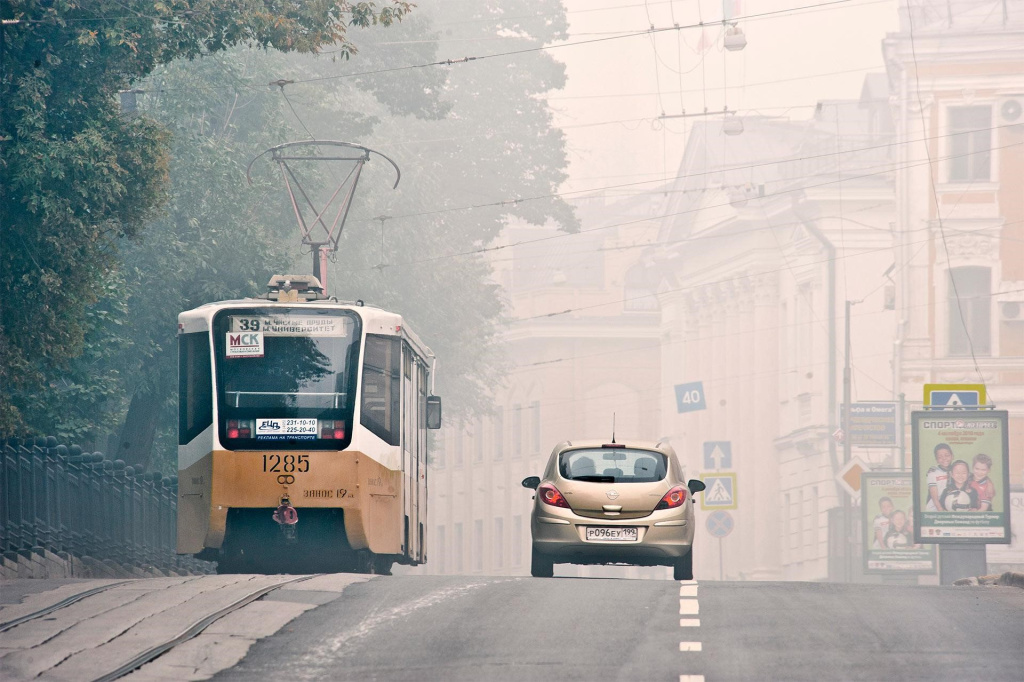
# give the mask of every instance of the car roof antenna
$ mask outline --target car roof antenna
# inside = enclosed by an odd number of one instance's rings
[[[616,443],[615,436],[615,422],[616,414],[617,413],[613,412],[613,430],[611,443],[614,444]]]

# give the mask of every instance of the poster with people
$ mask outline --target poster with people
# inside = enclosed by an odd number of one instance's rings
[[[1004,544],[1010,542],[1007,411],[989,410],[963,411],[963,410],[912,412],[913,473],[915,512],[914,538],[917,543],[983,543]]]
[[[864,472],[861,477],[861,500],[864,532],[863,551],[865,573],[934,573],[936,566],[935,545],[916,542],[914,538],[914,511],[913,478],[910,472]]]

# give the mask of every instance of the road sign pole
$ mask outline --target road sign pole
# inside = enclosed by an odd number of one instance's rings
[[[723,572],[723,538],[720,536],[718,540],[719,544],[719,581],[724,581]]]
[[[851,364],[850,360],[851,350],[851,301],[847,300],[845,304],[845,351],[843,377],[843,417],[842,422],[844,431],[843,448],[843,462],[844,466],[850,461],[852,444],[850,415],[851,401]],[[852,541],[851,534],[851,522],[852,508],[850,496],[845,496],[844,501],[843,535],[848,548]],[[852,552],[844,550],[844,574],[845,582],[850,582],[852,578]]]
[[[905,411],[906,404],[905,395],[902,391],[899,395],[898,439],[899,447],[899,454],[900,460],[899,465],[900,471],[906,471],[906,443],[905,432],[906,434]]]

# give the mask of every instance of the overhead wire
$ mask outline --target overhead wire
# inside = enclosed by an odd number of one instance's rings
[[[730,206],[731,201],[713,206],[707,206],[666,213],[662,215],[609,224],[587,230],[581,230],[577,232],[565,232],[532,240],[523,240],[519,242],[482,247],[395,264],[405,266],[422,264],[502,250],[522,244],[542,242],[566,238],[639,223],[693,213],[710,208]],[[883,170],[809,185],[801,185],[765,194],[760,198],[783,195],[831,185],[849,180],[863,179],[905,168],[917,167],[931,163],[927,161],[898,166],[891,166]],[[996,149],[1024,146],[1024,143],[1012,143]],[[953,155],[945,158],[956,158],[960,156],[970,156],[971,154]]]
[[[565,198],[571,195],[586,194],[613,189],[618,189],[665,182],[664,178],[659,177],[648,180],[600,186],[579,190],[570,190],[526,197],[520,197],[498,200],[491,202],[430,210],[393,216],[394,219],[412,218],[451,212],[514,205],[524,202],[555,198]],[[674,176],[668,180],[679,180],[684,178],[717,174],[723,172],[752,169],[778,165],[776,164],[834,157],[838,153],[851,154],[888,148],[949,137],[954,133],[944,133],[896,143],[891,141],[881,144],[855,148],[839,152],[825,152],[817,154],[795,156],[787,158],[748,164],[729,165],[712,170]],[[995,130],[1011,127],[1011,124],[1003,124],[977,130]],[[590,179],[600,179],[608,177],[634,177],[638,174],[624,174],[612,176],[598,176]],[[699,192],[702,188],[685,190],[671,190],[671,192]],[[370,221],[373,217],[354,217],[355,220]],[[651,190],[656,193],[662,193],[662,189]],[[657,171],[645,175],[660,175]],[[395,143],[402,144],[403,140]]]

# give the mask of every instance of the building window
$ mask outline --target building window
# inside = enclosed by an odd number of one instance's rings
[[[454,438],[454,466],[458,468],[463,466],[464,461],[463,457],[464,453],[463,449],[465,433],[465,427],[463,423],[459,423],[453,434]]]
[[[482,462],[484,458],[484,423],[482,418],[478,418],[475,424],[474,445],[474,462]]]
[[[541,448],[541,431],[540,404],[539,400],[531,402],[531,452],[535,454],[540,452]]]
[[[515,458],[522,456],[523,452],[522,443],[523,419],[523,409],[521,405],[513,405],[513,412],[512,437],[512,452],[511,456]]]
[[[445,465],[445,458],[446,444],[443,437],[441,438],[436,438],[434,442],[434,447],[431,451],[430,455],[430,459],[435,469],[444,469]]]
[[[991,354],[991,309],[992,305],[990,268],[970,266],[950,269],[948,284],[949,356],[968,356],[972,354],[987,356]]]
[[[795,498],[789,506],[790,521],[789,536],[789,546],[791,550],[796,550],[800,547],[801,533],[801,519],[802,495],[798,492]]]
[[[499,408],[498,412],[494,415],[493,422],[493,436],[494,460],[500,460],[503,458],[504,446],[504,417],[503,408]]]
[[[500,569],[504,567],[504,519],[499,517],[494,519],[494,534],[492,542],[494,554],[494,567]]]
[[[443,574],[446,572],[446,552],[445,533],[446,529],[444,525],[438,525],[436,529],[435,538],[435,552],[431,555],[437,557],[437,565],[438,573]]]
[[[787,492],[784,496],[782,518],[783,516],[783,548],[788,547],[788,542],[787,541],[791,532],[791,521],[790,514],[791,496]]]
[[[950,139],[949,182],[978,181],[987,181],[991,179],[991,106],[970,106],[968,107],[953,107],[948,110],[949,117]]]
[[[484,552],[483,545],[484,541],[483,536],[483,519],[478,519],[474,521],[474,570],[478,572],[483,570],[483,556]]]
[[[523,542],[522,515],[515,515],[512,520],[511,555],[512,566],[519,567],[522,563],[522,544]]]
[[[454,524],[453,533],[453,563],[456,574],[461,574],[463,571],[463,529],[461,521]]]
[[[812,549],[812,555],[816,554],[816,550],[818,527],[818,502],[817,498],[818,492],[818,487],[812,487],[810,499],[808,500],[809,506],[807,517],[807,523],[804,529],[805,536],[804,539],[804,544]]]

